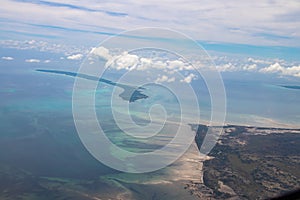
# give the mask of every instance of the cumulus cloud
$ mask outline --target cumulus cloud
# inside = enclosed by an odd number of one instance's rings
[[[48,60],[45,60],[44,63],[50,63],[52,61]]]
[[[129,54],[128,52],[124,52],[120,55],[112,57],[113,58],[107,61],[106,66],[109,66],[118,70],[124,69],[128,70],[132,70],[135,69],[139,61],[139,57],[137,55]]]
[[[153,63],[151,59],[147,58],[140,58],[140,63],[141,63],[138,69],[138,70],[142,70],[149,69],[151,66],[152,68]]]
[[[244,65],[242,69],[246,71],[255,71],[257,68],[257,64],[251,64],[249,65]]]
[[[300,75],[299,67],[299,63],[295,62],[289,62],[285,60],[281,59],[265,59],[267,60],[253,58],[249,57],[247,58],[239,57],[215,56],[214,59],[215,64],[216,62],[216,67],[218,71],[223,72],[240,72],[244,71],[268,74],[278,74],[282,76],[292,76],[299,77]]]
[[[168,64],[166,63],[168,62],[164,62],[160,60],[153,60],[152,62],[151,60],[151,65],[139,66],[138,70],[139,69],[140,70],[147,69],[147,66],[149,70],[151,68],[156,69],[161,69],[159,70],[167,69]],[[170,67],[168,67],[169,71],[172,71]]]
[[[249,57],[248,60],[248,62],[258,64],[271,64],[272,62],[267,60],[257,59]]]
[[[152,68],[158,69],[162,69],[166,67],[166,64],[160,61],[153,61],[152,59],[141,57],[138,56],[133,54],[129,54],[128,52],[124,52],[120,55],[115,56],[111,56],[111,59],[107,61],[106,66],[108,66],[118,70],[124,69],[127,70],[134,70],[132,69],[140,70],[144,70]]]
[[[39,63],[41,61],[38,59],[26,59],[25,62],[32,63]]]
[[[286,67],[284,67],[278,63],[275,63],[267,67],[260,69],[260,72],[265,73],[276,73],[282,75],[286,75],[291,76],[300,77],[300,65],[296,66]]]
[[[236,71],[237,69],[235,65],[230,62],[228,63],[226,63],[222,65],[218,65],[216,66],[217,70],[221,72],[230,71]]]
[[[140,71],[155,70],[160,70],[163,74],[159,76],[156,80],[156,82],[172,82],[176,80],[173,73],[181,73],[184,77],[181,82],[189,83],[196,78],[195,74],[191,73],[194,68],[191,64],[184,61],[179,58],[177,59],[169,60],[163,57],[151,58],[140,56],[126,52],[115,54],[104,47],[98,47],[91,50],[91,54],[99,57],[106,60],[106,66],[117,70],[136,70]],[[273,60],[269,59],[263,60],[249,57],[249,58],[232,57],[224,56],[215,56],[213,61],[217,63],[215,69],[214,66],[201,66],[201,63],[198,64],[197,59],[195,62],[198,68],[200,66],[209,70],[213,70],[216,69],[221,72],[232,72],[243,71],[265,73],[276,73],[282,75],[296,76],[299,77],[300,75],[300,70],[298,65],[294,63],[290,63],[291,68],[286,66],[290,65],[284,60],[274,59]],[[90,62],[94,64],[93,58],[94,57],[90,57]],[[188,75],[187,77],[185,72],[189,72]],[[170,75],[173,78],[169,78]]]
[[[176,80],[175,73],[179,73],[185,78],[178,78],[181,82],[190,83],[198,77],[191,71],[195,70],[191,64],[179,58],[174,60],[159,56],[151,58],[142,56],[127,52],[114,52],[103,47],[92,48],[90,56],[88,59],[92,65],[95,61],[93,56],[99,57],[105,60],[106,62],[105,66],[117,70],[135,70],[149,72],[146,70],[159,70],[162,74],[154,82],[172,82]],[[216,69],[221,72],[229,72],[246,71],[260,73],[277,73],[283,75],[300,76],[299,66],[293,62],[289,65],[293,67],[288,67],[287,61],[275,59],[267,59],[265,60],[253,58],[247,58],[223,56],[214,56],[214,62],[216,63],[216,67],[198,64],[197,59],[194,60],[195,66],[210,70]]]
[[[29,40],[31,41],[26,41],[26,43],[31,44],[35,44],[37,42],[34,40]]]
[[[296,66],[294,66],[285,68],[283,72],[284,75],[289,75],[297,77],[300,77],[300,65]]]
[[[191,81],[194,80],[196,77],[196,75],[192,73],[188,75],[188,76],[181,80],[181,82],[189,83],[193,82]]]
[[[169,78],[168,76],[164,75],[163,75],[159,77],[155,80],[156,83],[169,82],[174,82],[175,81],[175,77],[173,77]]]
[[[80,60],[84,57],[83,56],[82,54],[75,54],[68,56],[67,59],[72,60]]]
[[[0,40],[0,45],[7,48],[11,48],[25,50],[36,50],[44,52],[62,53],[66,53],[69,55],[74,54],[78,52],[88,52],[88,49],[83,47],[79,47],[72,45],[61,44],[53,43],[48,42],[39,40],[26,40],[22,41],[18,40]]]
[[[174,77],[174,73],[179,73],[183,76],[186,71],[194,70],[194,67],[189,63],[185,62],[179,58],[179,59],[168,60],[167,58],[158,56],[153,58],[145,57],[136,55],[125,51],[120,54],[114,55],[115,53],[111,52],[107,49],[102,46],[100,47],[94,48],[91,50],[89,60],[90,64],[94,64],[94,56],[96,56],[106,60],[105,66],[111,69],[120,70],[125,70],[129,71],[134,70],[141,71],[145,71],[150,72],[147,70],[158,70],[163,75],[159,75],[154,82],[160,83],[165,82],[173,82],[177,79]],[[189,74],[189,75],[182,79],[181,82],[189,83],[197,77],[193,74]]]
[[[10,61],[15,59],[12,57],[7,57],[5,56],[1,58],[4,60]]]
[[[109,60],[113,57],[110,54],[108,49],[102,46],[98,47],[96,47],[92,48],[91,52],[90,53],[94,55],[98,56],[104,59],[105,60]]]
[[[174,82],[175,81],[175,77],[170,77],[172,78],[168,78],[167,82]]]
[[[97,56],[107,61],[105,65],[112,68],[119,70],[125,69],[126,70],[134,70],[132,69],[141,70],[154,69],[167,70],[171,73],[172,72],[186,70],[190,70],[195,69],[188,63],[184,62],[180,59],[176,60],[165,60],[163,61],[159,59],[152,59],[135,55],[127,52],[126,51],[122,53],[117,55],[113,55],[108,49],[102,46],[101,47],[93,48],[92,49],[90,53],[92,57],[89,57],[90,61],[93,61],[93,56]]]
[[[167,61],[167,66],[169,69],[173,69],[181,71],[184,70],[192,70],[193,68],[193,67],[185,62],[184,62],[181,60],[170,60],[172,61]]]
[[[259,71],[263,73],[275,73],[282,72],[284,71],[284,67],[283,67],[278,63],[277,62],[267,67],[260,69]]]

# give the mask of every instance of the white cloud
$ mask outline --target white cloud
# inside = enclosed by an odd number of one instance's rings
[[[94,60],[93,56],[95,55],[106,60],[105,66],[116,70],[129,70],[127,71],[135,70],[140,71],[155,70],[159,70],[155,72],[162,72],[165,74],[160,75],[156,78],[155,82],[159,83],[166,82],[173,82],[177,79],[174,76],[170,77],[167,75],[172,75],[177,72],[181,71],[185,72],[186,71],[195,70],[189,63],[184,62],[180,59],[170,60],[166,60],[166,58],[160,57],[148,58],[129,53],[125,51],[118,55],[112,55],[109,50],[104,47],[99,47],[97,48],[93,48],[91,52],[91,57],[88,58],[90,63],[94,64]],[[191,73],[180,81],[183,82],[190,83],[197,76]]]
[[[15,59],[12,57],[7,57],[5,56],[1,58],[4,60],[10,61]]]
[[[136,55],[130,54],[127,52],[123,52],[121,55],[115,56],[111,58],[111,59],[107,61],[106,66],[109,66],[118,70],[124,69],[128,70],[132,70],[135,69],[139,61],[139,57]]]
[[[249,65],[244,65],[242,69],[246,71],[255,71],[257,68],[257,64],[251,64]]]
[[[229,63],[226,63],[222,65],[218,65],[217,64],[216,69],[221,72],[230,71],[236,71],[237,69],[234,64],[233,65],[230,61]]]
[[[41,61],[38,59],[26,59],[25,62],[32,63],[39,63]]]
[[[150,1],[131,1],[128,3],[119,0],[115,1],[107,1],[101,2],[94,0],[81,1],[67,0],[63,1],[64,4],[70,4],[70,6],[60,6],[54,7],[33,1],[16,1],[2,0],[0,10],[1,16],[9,19],[6,23],[2,23],[2,30],[11,31],[15,30],[20,27],[27,33],[39,33],[50,34],[54,36],[66,36],[62,29],[51,29],[51,33],[47,27],[48,26],[32,27],[32,20],[35,24],[52,25],[56,21],[55,25],[64,28],[83,30],[82,32],[73,32],[77,34],[67,34],[68,39],[75,36],[81,39],[83,34],[90,36],[89,32],[112,31],[118,32],[115,27],[124,30],[136,28],[142,25],[149,27],[165,27],[174,28],[187,34],[197,39],[212,41],[243,43],[265,45],[265,44],[284,45],[293,45],[295,46],[299,44],[300,30],[299,24],[300,2],[296,0],[285,1],[281,0],[272,1],[268,0],[254,1],[241,1],[229,0],[224,3],[218,0],[170,0],[160,1],[156,0]],[[98,9],[109,11],[127,13],[125,21],[120,17],[110,15],[104,12],[94,12],[91,10]],[[61,3],[61,1],[53,0],[49,2]],[[251,11],[256,10],[255,15]],[[89,9],[80,9],[80,7],[87,8]],[[223,33],[221,34],[211,34],[213,33]]]
[[[194,80],[196,77],[196,75],[192,73],[190,74],[182,80],[181,81],[181,82],[185,82],[189,84],[190,82],[191,84],[192,80]]]
[[[169,78],[168,76],[164,75],[163,75],[159,77],[155,80],[156,83],[169,82],[174,82],[175,81],[175,77],[173,77]]]
[[[159,69],[163,70],[161,69],[166,69],[167,67],[167,63],[160,60],[154,60],[156,61],[152,61],[152,65],[148,65],[149,67],[150,68]]]
[[[90,53],[94,55],[98,56],[106,60],[109,60],[113,57],[110,54],[108,49],[102,46],[98,47],[96,47],[92,48],[91,52]]]
[[[138,70],[157,69],[164,70],[168,70],[168,72],[172,74],[176,71],[189,70],[193,70],[194,68],[188,63],[184,62],[180,59],[176,60],[169,60],[163,61],[160,57],[154,58],[148,58],[142,57],[126,52],[124,52],[118,55],[112,55],[109,50],[102,46],[97,48],[93,48],[91,51],[91,56],[95,55],[108,61],[105,63],[106,67],[111,67],[118,70],[124,69],[128,70],[132,70],[134,69]],[[93,57],[89,57],[89,60],[93,61]]]
[[[67,59],[72,60],[80,60],[84,57],[83,56],[82,54],[73,54],[75,55],[71,55],[67,57]]]
[[[286,75],[291,76],[300,77],[300,65],[296,66],[288,67],[284,67],[279,64],[278,62],[267,67],[261,69],[260,72],[265,73],[276,73],[282,75]]]
[[[282,72],[284,71],[284,67],[283,67],[278,63],[277,62],[267,67],[260,69],[259,71],[263,73],[275,73]]]
[[[194,69],[193,66],[186,62],[184,62],[181,60],[170,60],[172,61],[167,61],[167,68],[169,69],[180,70],[178,71],[187,70],[192,70]]]
[[[195,68],[188,63],[180,59],[166,60],[166,58],[160,57],[150,58],[142,57],[126,52],[124,52],[118,55],[112,55],[109,50],[104,47],[92,48],[91,53],[100,57],[108,61],[105,65],[114,69],[119,70],[137,70],[141,71],[152,70],[159,70],[165,74],[159,76],[156,80],[156,82],[172,82],[176,80],[175,77],[169,78],[168,75],[174,75],[174,73],[184,72],[189,72],[189,75],[179,81],[189,83],[196,78],[195,74],[190,72]],[[293,64],[292,67],[284,67],[289,65],[285,60],[272,59],[265,60],[253,58],[241,58],[222,56],[215,56],[213,60],[217,63],[216,68],[218,71],[223,72],[244,71],[266,73],[277,73],[283,75],[300,76],[300,67]],[[216,69],[212,66],[202,66],[202,67],[213,70]],[[274,64],[269,64],[266,68],[265,64],[272,63],[272,60]],[[89,59],[93,64],[93,58],[91,57]],[[196,65],[199,67],[197,62],[195,61]]]
[[[140,63],[141,63],[139,67],[136,69],[141,70],[145,70],[151,68],[153,64],[152,60],[148,58],[140,58]]]
[[[157,82],[166,82],[168,79],[168,77],[164,75],[162,76],[157,78],[156,81]]]
[[[251,57],[244,59],[246,58],[238,57],[233,57],[215,56],[214,58],[214,62],[217,63],[216,67],[218,71],[225,72],[239,72],[244,71],[260,73],[265,73],[265,74],[269,73],[278,74],[282,76],[292,76],[299,77],[300,75],[299,67],[300,65],[298,62],[289,62],[285,60],[281,59],[265,59],[267,60],[252,58]]]
[[[25,42],[31,45],[36,43],[36,41],[34,40],[29,40],[31,41],[27,41]]]
[[[25,50],[36,50],[44,52],[63,53],[70,55],[79,52],[83,52],[87,53],[88,49],[87,48],[79,47],[72,45],[59,44],[55,43],[51,43],[39,40],[40,41],[34,40],[22,40],[24,41],[16,40],[0,40],[0,46],[6,47],[7,48],[11,48]]]
[[[300,77],[300,65],[296,66],[294,66],[286,68],[285,69],[283,72],[284,75],[289,75],[297,77]]]
[[[50,63],[52,61],[48,60],[45,60],[44,63]]]
[[[271,64],[272,62],[268,60],[257,59],[249,57],[248,60],[248,62],[258,64]]]
[[[174,82],[175,81],[175,77],[170,77],[172,78],[168,78],[167,82]]]

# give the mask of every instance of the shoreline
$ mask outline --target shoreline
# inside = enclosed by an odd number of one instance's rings
[[[172,164],[163,169],[153,172],[149,174],[132,174],[126,177],[119,179],[123,183],[122,185],[127,191],[127,196],[129,195],[132,197],[136,196],[132,190],[132,184],[135,187],[142,187],[159,188],[164,191],[169,191],[176,188],[176,193],[181,197],[187,199],[214,199],[213,197],[214,191],[206,185],[205,186],[204,179],[204,162],[215,158],[207,155],[201,155],[201,154],[195,140],[186,152],[177,160]],[[293,131],[297,134],[300,134],[300,129],[284,128],[279,128],[276,130],[278,128],[271,127],[247,126],[226,124],[224,128],[230,129],[241,126],[245,127],[249,133],[253,132],[253,135],[264,135],[276,133],[281,133],[283,134],[287,131],[295,130]],[[225,191],[231,191],[229,186],[224,184],[219,183]]]

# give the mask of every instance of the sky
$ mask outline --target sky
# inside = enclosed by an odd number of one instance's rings
[[[185,34],[197,41],[210,53],[220,72],[235,72],[240,71],[264,74],[273,74],[274,76],[300,78],[300,1],[294,0],[287,1],[281,0],[226,1],[218,0],[169,0],[135,1],[131,0],[125,1],[103,1],[89,0],[85,1],[67,0],[47,0],[43,1],[35,0],[1,0],[0,15],[0,45],[1,49],[0,62],[13,62],[19,57],[6,49],[28,49],[48,53],[61,53],[62,57],[58,59],[80,62],[89,51],[103,40],[110,36],[128,30],[145,27],[159,27],[168,28]],[[42,56],[33,55],[21,59],[28,63],[52,63],[56,60]]]

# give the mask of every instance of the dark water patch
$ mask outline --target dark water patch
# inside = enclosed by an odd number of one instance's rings
[[[34,118],[35,115],[28,115],[28,120],[23,122],[24,125],[15,130],[13,125],[9,123],[9,126],[0,128],[1,133],[0,148],[0,163],[4,163],[12,167],[15,167],[23,169],[37,176],[77,178],[88,179],[98,177],[105,174],[115,173],[116,171],[109,168],[103,165],[90,155],[81,143],[72,120],[69,119],[67,114],[54,117],[45,113],[44,115],[40,115],[36,123],[37,124],[28,123],[30,118]],[[20,125],[22,121],[21,119],[16,123]]]
[[[84,179],[97,177],[104,174],[113,173],[114,170],[112,170],[104,166],[93,158],[81,146],[64,146],[55,141],[55,138],[48,134],[40,135],[35,138],[28,138],[20,140],[2,140],[0,143],[0,159],[1,163],[5,163],[11,166],[20,168],[30,172],[35,175],[40,176],[66,177],[69,178],[80,178]]]
[[[285,88],[289,89],[293,89],[300,90],[300,86],[294,85],[281,85],[279,86]]]

